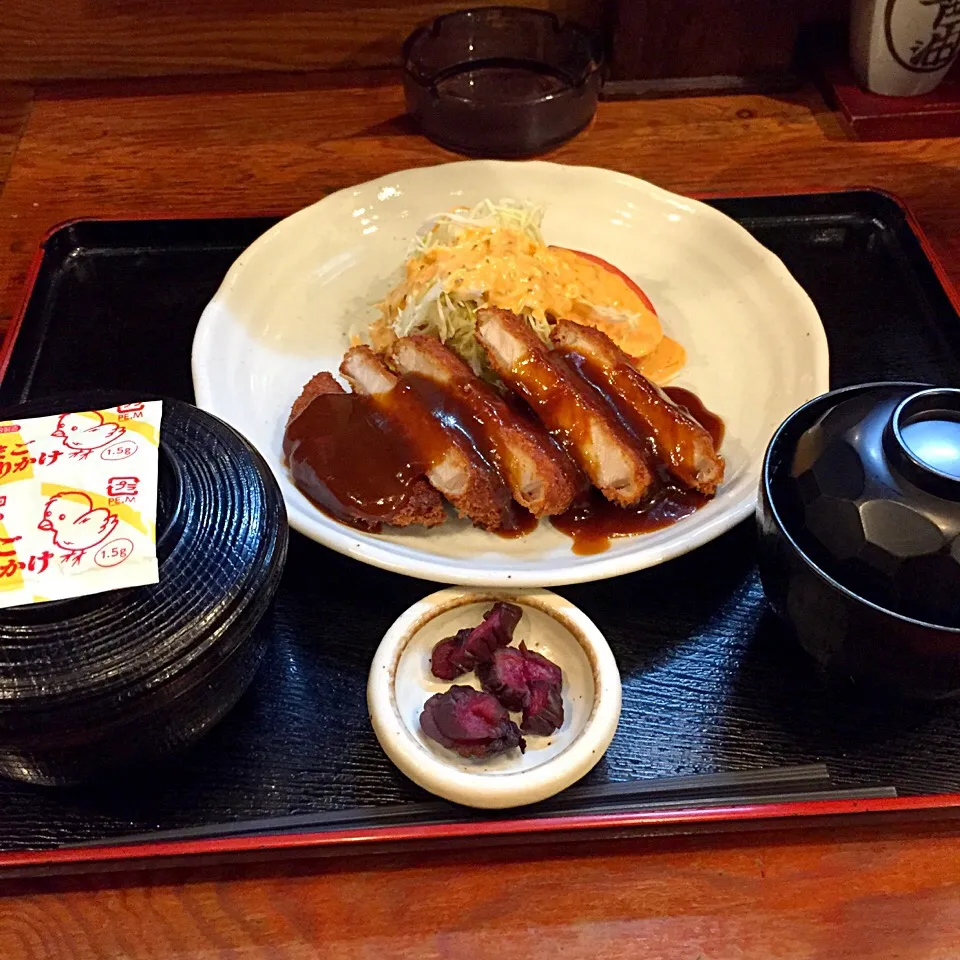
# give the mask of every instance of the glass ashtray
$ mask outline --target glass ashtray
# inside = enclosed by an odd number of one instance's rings
[[[600,81],[600,53],[591,35],[579,25],[561,22],[553,13],[518,7],[483,7],[444,15],[409,36],[404,45],[404,85],[407,109],[425,136],[448,149],[476,156],[517,157],[538,153],[568,140],[588,125],[596,110]]]

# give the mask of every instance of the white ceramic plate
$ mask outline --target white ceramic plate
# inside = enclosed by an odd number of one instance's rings
[[[374,731],[384,751],[402,772],[429,791],[458,803],[485,808],[503,808],[536,802],[550,797],[580,779],[600,760],[616,732],[621,710],[621,682],[616,662],[604,637],[590,619],[572,603],[548,590],[480,592],[453,588],[434,593],[409,608],[387,631],[373,659],[367,685],[368,708]],[[431,695],[448,690],[452,684],[433,677],[429,658],[436,643],[465,627],[477,625],[496,599],[520,604],[524,612],[515,632],[513,646],[522,642],[558,665],[563,673],[564,723],[550,736],[525,735],[528,748],[481,760],[466,759],[432,741],[419,728],[423,705]],[[480,688],[474,672],[453,682]]]
[[[689,551],[726,531],[753,512],[764,450],[776,428],[795,408],[829,388],[826,337],[814,306],[780,261],[733,221],[709,207],[665,191],[637,178],[603,169],[536,162],[467,161],[405,171],[338,192],[278,223],[241,254],[201,317],[193,345],[193,377],[198,405],[234,425],[261,451],[281,483],[292,527],[318,542],[369,564],[434,581],[485,586],[541,586],[589,581],[646,568]],[[615,540],[607,552],[582,558],[571,553],[571,541],[544,522],[525,539],[505,540],[455,520],[429,531],[413,528],[375,535],[358,532],[324,516],[295,488],[282,464],[282,436],[287,414],[302,385],[319,370],[337,371],[352,325],[375,317],[374,305],[396,280],[416,230],[427,217],[458,205],[508,197],[545,203],[543,229],[546,241],[600,255],[630,275],[653,300],[666,332],[686,346],[689,361],[674,384],[691,388],[726,421],[726,480],[715,499],[693,515],[662,531]]]

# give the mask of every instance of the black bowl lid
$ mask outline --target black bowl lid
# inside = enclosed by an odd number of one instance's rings
[[[800,408],[786,419],[769,444],[763,467],[764,492],[776,523],[808,565],[841,592],[894,616],[941,629],[960,629],[960,554],[960,482],[945,469],[955,465],[951,426],[960,416],[960,391],[907,382],[867,384],[831,391]],[[913,424],[934,423],[928,430],[910,430]]]

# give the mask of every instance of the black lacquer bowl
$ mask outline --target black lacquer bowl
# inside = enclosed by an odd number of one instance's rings
[[[242,436],[216,418],[182,402],[164,399],[160,446],[157,530],[158,584],[0,611],[0,775],[37,783],[66,784],[91,780],[132,763],[155,760],[197,739],[228,712],[252,681],[270,634],[259,626],[279,582],[287,551],[288,531],[282,495],[267,465]],[[97,409],[150,398],[99,394],[38,400],[0,411],[0,419],[40,416],[71,410]]]
[[[883,383],[857,386],[829,393],[805,405],[788,418],[771,441],[765,459],[758,511],[761,577],[770,604],[795,632],[802,646],[829,670],[912,697],[939,699],[960,694],[960,391],[913,383]]]
[[[573,23],[562,23],[555,14],[538,9],[492,6],[448,13],[410,34],[404,45],[404,88],[408,112],[425,136],[445,147],[474,156],[519,157],[542,152],[574,136],[588,124],[596,112],[600,83],[601,52],[589,32]]]

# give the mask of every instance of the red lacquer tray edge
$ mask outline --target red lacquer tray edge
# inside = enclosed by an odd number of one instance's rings
[[[0,878],[23,875],[107,871],[157,865],[176,866],[234,858],[263,859],[266,853],[274,858],[286,855],[362,854],[416,842],[420,845],[444,841],[451,845],[488,838],[519,837],[525,842],[598,839],[639,837],[663,834],[711,832],[725,825],[734,829],[783,829],[806,825],[848,823],[866,814],[891,824],[960,818],[960,793],[933,796],[837,801],[830,800],[693,808],[678,810],[586,815],[563,815],[545,819],[526,819],[448,824],[376,827],[371,828],[128,844],[0,853]]]
[[[533,842],[536,837],[559,839],[561,833],[572,840],[592,838],[600,832],[613,831],[617,837],[663,832],[701,832],[719,829],[724,824],[743,831],[753,825],[781,828],[841,819],[842,823],[868,815],[895,823],[911,819],[934,820],[960,817],[960,793],[869,800],[807,801],[608,814],[561,815],[547,819],[524,818],[466,823],[379,827],[131,844],[69,847],[35,851],[0,852],[0,877],[27,873],[114,869],[161,861],[172,864],[192,860],[250,855],[339,852],[364,853],[391,844],[450,842],[496,837],[520,836]],[[865,191],[885,196],[898,206],[935,272],[951,304],[960,314],[960,291],[954,286],[927,236],[907,205],[896,195],[881,188],[866,185],[839,189],[825,187],[818,190],[692,194],[693,199],[705,200],[735,197],[800,196],[823,193],[853,193]],[[47,242],[62,228],[88,220],[137,220],[188,219],[171,213],[145,213],[141,210],[129,215],[77,218],[52,226],[43,238],[28,271],[20,304],[0,348],[0,381],[4,377],[40,271]],[[266,212],[258,216],[283,216],[291,211]],[[223,218],[250,218],[248,212]]]

